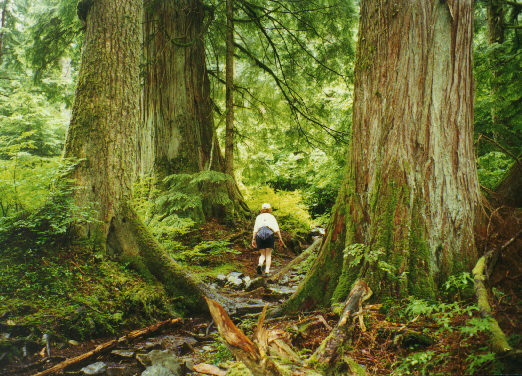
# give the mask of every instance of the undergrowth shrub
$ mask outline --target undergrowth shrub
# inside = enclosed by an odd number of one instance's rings
[[[231,254],[240,254],[241,252],[232,248],[232,244],[227,241],[202,241],[192,248],[180,245],[176,252],[172,253],[173,258],[178,261],[187,264],[193,264],[207,266],[213,266],[222,264],[227,260],[227,256]]]
[[[477,171],[480,183],[484,186],[492,190],[496,188],[501,181],[504,175],[513,162],[512,158],[501,152],[492,151],[477,158]]]
[[[207,170],[192,174],[175,174],[167,176],[162,182],[166,189],[160,191],[155,202],[158,214],[159,212],[164,219],[171,217],[173,221],[177,218],[189,218],[197,223],[203,223],[206,217],[216,214],[211,212],[217,208],[222,208],[223,213],[225,207],[231,204],[228,194],[226,184],[231,179],[229,175],[219,172],[211,170]]]
[[[301,195],[299,191],[276,191],[272,188],[268,186],[262,186],[262,187],[246,189],[245,198],[251,210],[255,213],[259,213],[262,204],[266,202],[270,203],[272,207],[272,213],[277,219],[281,230],[290,234],[294,237],[302,238],[306,238],[314,224],[303,202]]]
[[[47,185],[44,192],[40,182],[36,185],[37,194],[40,194],[39,202],[34,200],[33,195],[27,194],[28,200],[23,199],[27,195],[18,195],[13,199],[19,202],[15,207],[20,209],[0,218],[0,251],[17,254],[24,258],[33,257],[35,252],[44,249],[48,250],[68,241],[67,231],[72,223],[83,222],[91,222],[95,212],[90,207],[79,207],[74,203],[73,196],[75,188],[66,177],[75,167],[76,161],[64,161],[63,163],[55,165],[44,175],[40,176]],[[5,181],[0,181],[0,190],[7,190]],[[22,188],[29,191],[31,187],[30,183]]]

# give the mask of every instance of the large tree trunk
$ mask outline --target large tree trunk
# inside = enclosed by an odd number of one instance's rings
[[[226,127],[225,150],[225,172],[233,177],[234,171],[234,25],[233,18],[234,14],[233,5],[234,7],[233,0],[226,0],[226,17],[227,21],[226,36]]]
[[[479,203],[479,189],[472,144],[473,104],[472,59],[472,0],[378,2],[367,0],[361,2],[361,16],[355,78],[355,95],[351,144],[347,158],[347,173],[331,217],[325,240],[316,263],[299,288],[284,307],[283,311],[297,310],[345,298],[354,280],[365,278],[376,296],[411,294],[420,297],[434,297],[440,283],[450,274],[470,270],[477,258],[473,229]]]
[[[136,144],[139,116],[139,103],[141,92],[139,81],[140,62],[142,49],[142,2],[130,0],[96,0],[88,11],[82,59],[72,116],[65,147],[65,157],[78,159],[80,163],[72,174],[76,184],[75,197],[79,206],[94,204],[98,214],[93,223],[77,225],[77,236],[92,239],[95,247],[111,252],[128,262],[145,277],[154,278],[164,283],[167,291],[173,296],[182,298],[183,309],[200,310],[204,307],[203,295],[213,296],[205,286],[181,268],[171,259],[143,225],[131,207],[130,200],[135,175],[137,155]]]
[[[1,66],[3,58],[3,48],[4,30],[5,25],[6,27],[6,22],[7,6],[9,2],[9,0],[4,0],[3,2],[1,18],[0,31],[0,66]]]
[[[146,7],[144,21],[145,45],[145,82],[143,104],[143,127],[140,131],[140,156],[143,174],[153,172],[159,180],[169,175],[183,173],[192,174],[207,170],[225,172],[225,166],[214,127],[210,94],[210,88],[205,59],[204,34],[208,25],[204,22],[207,11],[201,0],[184,0],[168,1],[162,0],[152,2]],[[207,216],[223,216],[232,211],[236,213],[241,212],[242,200],[236,187],[227,193],[234,205],[224,206],[218,203],[208,202],[203,210]],[[227,190],[225,183],[222,189]]]
[[[77,186],[82,188],[76,191],[78,203],[82,205],[94,203],[99,213],[98,222],[83,229],[90,233],[86,235],[97,238],[100,243],[105,243],[112,220],[118,214],[121,204],[130,197],[136,167],[135,160],[140,91],[139,80],[139,68],[141,53],[141,27],[140,23],[142,7],[139,3],[128,0],[119,0],[115,1],[102,0],[94,2],[88,13],[84,41],[84,47],[72,115],[65,146],[64,156],[83,160],[74,173]]]

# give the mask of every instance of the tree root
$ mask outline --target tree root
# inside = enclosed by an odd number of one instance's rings
[[[210,299],[206,299],[209,309],[219,331],[226,343],[237,359],[245,364],[255,376],[274,375],[274,376],[296,374],[307,376],[323,375],[312,368],[318,367],[327,370],[327,374],[333,374],[356,375],[364,375],[366,371],[347,355],[342,355],[341,347],[352,332],[352,317],[358,317],[361,323],[362,303],[371,296],[372,291],[363,280],[356,282],[345,304],[345,308],[338,323],[311,358],[304,360],[288,345],[270,330],[266,330],[263,326],[267,305],[263,310],[254,334],[255,340],[251,340],[239,329],[234,325],[222,307],[216,302]]]
[[[220,302],[230,313],[235,312],[235,307],[232,301],[218,294],[207,285],[178,264],[156,240],[129,204],[124,204],[120,214],[113,218],[107,238],[107,245],[110,250],[124,260],[130,261],[132,266],[144,277],[157,280],[163,284],[170,297],[179,298],[180,309],[192,312],[202,312],[206,306],[203,297],[208,297]]]

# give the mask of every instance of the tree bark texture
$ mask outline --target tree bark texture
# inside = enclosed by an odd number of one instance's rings
[[[413,295],[421,297],[434,297],[439,284],[450,274],[471,269],[477,257],[473,233],[479,202],[479,188],[472,144],[473,108],[472,58],[473,1],[410,1],[378,2],[366,0],[361,2],[361,15],[355,77],[355,95],[351,144],[347,156],[347,171],[317,261],[298,290],[282,309],[292,311],[345,298],[355,280],[364,278],[376,295]],[[354,248],[354,242],[362,245]]]
[[[136,142],[139,118],[139,103],[141,92],[139,82],[140,63],[142,48],[142,2],[129,0],[96,0],[87,14],[84,48],[72,116],[65,147],[65,156],[81,160],[72,175],[77,186],[76,199],[80,206],[94,203],[98,213],[97,221],[77,228],[79,237],[92,238],[95,248],[104,249],[125,261],[149,280],[162,282],[169,295],[178,299],[178,309],[188,311],[200,311],[205,308],[203,296],[223,301],[206,286],[177,264],[164,250],[143,224],[131,206],[132,185],[135,177],[137,154]]]
[[[141,53],[141,21],[142,4],[128,0],[107,1],[99,0],[93,3],[88,13],[84,41],[84,47],[72,115],[65,146],[64,156],[83,160],[72,176],[80,188],[76,192],[79,204],[95,203],[99,214],[98,222],[88,228],[85,235],[96,236],[102,243],[106,239],[111,222],[120,208],[120,204],[130,197],[136,166],[136,132],[139,119],[139,101],[141,93],[139,83],[139,68]]]
[[[503,7],[504,1],[500,0],[488,0],[487,8],[488,30],[488,40],[490,44],[496,43],[500,44],[504,42],[505,36],[504,9]]]
[[[227,19],[226,38],[226,126],[225,149],[225,172],[233,177],[234,171],[234,24],[233,20],[234,12],[233,8],[234,4],[233,0],[226,0],[226,15]]]
[[[171,1],[161,0],[148,3],[144,14],[145,75],[143,105],[143,120],[139,133],[139,153],[141,172],[145,174],[153,172],[159,180],[171,174],[187,173],[191,174],[207,170],[225,172],[225,162],[222,156],[214,126],[210,96],[210,85],[206,68],[206,61],[204,43],[204,34],[208,25],[205,19],[207,11],[201,0],[181,0]],[[246,207],[235,184],[228,184],[224,189],[234,205],[229,205],[225,208],[217,203],[209,203],[204,210],[207,216],[224,217],[230,210],[240,214]]]
[[[148,173],[153,169],[161,176],[182,172],[193,173],[209,168],[223,171],[223,162],[215,135],[210,97],[210,86],[206,69],[204,42],[204,24],[205,10],[201,0],[182,0],[168,1],[162,0],[151,2],[146,6],[144,19],[145,69],[143,108],[143,119],[144,123],[140,140],[140,149],[143,172]]]

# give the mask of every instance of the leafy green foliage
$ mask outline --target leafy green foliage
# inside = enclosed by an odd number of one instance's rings
[[[495,189],[501,181],[506,172],[510,167],[513,162],[512,158],[501,152],[491,151],[477,158],[478,169],[477,170],[480,183],[491,190]]]
[[[449,276],[447,281],[443,285],[445,292],[450,296],[458,298],[465,298],[474,297],[474,283],[470,273],[468,272],[463,272],[456,275]]]
[[[163,216],[163,220],[170,217],[173,222],[177,218],[189,218],[195,222],[200,223],[204,222],[207,214],[205,212],[208,208],[218,206],[224,207],[231,204],[231,202],[226,190],[226,184],[231,178],[226,174],[211,170],[207,170],[192,174],[175,174],[167,176],[164,180],[165,189],[160,192],[156,201],[157,210]]]
[[[394,368],[391,375],[399,375],[412,374],[416,371],[418,371],[422,374],[430,374],[429,370],[435,365],[433,360],[436,358],[434,351],[426,351],[424,352],[417,352],[410,355],[402,359],[393,365]]]
[[[15,253],[1,251],[0,256],[0,312],[19,324],[30,325],[38,334],[38,329],[50,330],[58,338],[63,336],[77,340],[102,335],[113,335],[123,326],[145,323],[152,319],[164,317],[168,314],[168,302],[163,287],[144,283],[135,273],[126,269],[120,264],[94,256],[91,252],[80,247],[72,254],[69,250],[59,249],[53,246],[41,250],[39,254],[28,255],[22,264]]]
[[[440,327],[438,330],[439,333],[445,331],[453,331],[452,319],[457,315],[466,315],[470,317],[472,316],[474,312],[478,311],[478,307],[474,304],[465,306],[462,306],[458,301],[451,303],[437,302],[439,303],[430,303],[422,299],[416,299],[410,296],[409,302],[405,309],[405,314],[412,319],[420,315],[428,317],[434,320]],[[463,327],[459,329],[463,333],[472,335],[483,328],[483,322],[478,319],[473,319],[468,326]]]
[[[35,88],[21,85],[14,81],[8,86],[0,87],[0,92],[8,93],[8,97],[0,95],[0,158],[5,158],[7,152],[12,157],[14,153],[13,146],[24,144],[17,152],[29,152],[33,155],[50,157],[59,155],[62,150],[66,126],[68,119],[57,107],[50,104],[43,95],[32,92]]]
[[[468,374],[476,374],[476,372],[488,365],[492,363],[495,365],[494,370],[492,368],[492,374],[499,374],[501,371],[501,365],[499,362],[495,362],[495,354],[491,352],[486,352],[484,353],[474,354],[469,355],[467,359],[469,363],[467,370]],[[485,350],[488,348],[484,348],[481,350]]]
[[[503,25],[504,40],[500,43],[489,43],[488,38],[486,4],[478,1],[475,10],[474,63],[474,73],[476,85],[475,124],[475,134],[485,134],[499,143],[515,155],[519,155],[522,151],[522,114],[520,103],[522,99],[521,72],[520,68],[522,60],[520,37],[521,30],[516,27],[510,27],[510,24],[517,24],[519,9],[513,8],[510,12],[504,4],[499,5],[504,7],[504,19],[499,20]],[[479,148],[479,156],[498,149],[495,145],[481,141]]]
[[[220,264],[226,261],[227,255],[234,254],[240,254],[240,252],[232,248],[230,243],[226,241],[204,241],[191,248],[183,246],[179,247],[176,251],[172,253],[173,258],[184,263],[200,265],[213,265]]]
[[[273,210],[272,214],[276,217],[280,226],[281,230],[298,237],[304,237],[308,235],[313,224],[313,222],[308,213],[302,201],[301,195],[299,191],[276,191],[270,187],[266,186],[255,188],[247,189],[245,193],[245,198],[249,206],[253,212],[259,212],[262,204],[266,202],[271,204]]]
[[[213,364],[219,364],[225,362],[234,360],[234,356],[226,344],[220,341],[216,341],[212,345],[215,349],[216,350],[212,353],[211,362]]]

